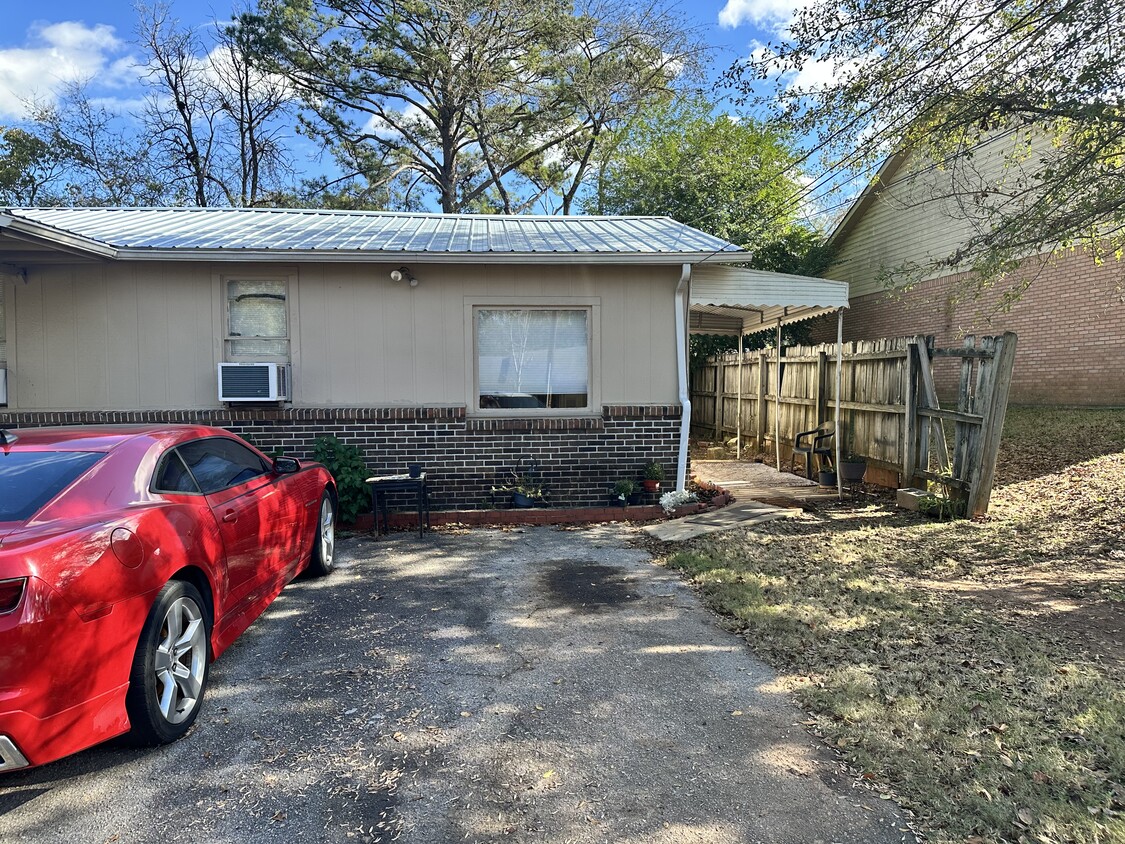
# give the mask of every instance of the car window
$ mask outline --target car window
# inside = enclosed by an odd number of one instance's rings
[[[191,474],[177,451],[171,451],[164,458],[157,472],[153,488],[161,492],[200,494],[200,488]]]
[[[30,517],[62,490],[104,456],[102,452],[36,452],[2,451],[0,455],[0,521],[22,521]]]
[[[249,448],[233,440],[222,438],[211,438],[193,441],[179,446],[177,450],[203,493],[211,493],[239,484],[268,473],[270,467],[264,460]]]

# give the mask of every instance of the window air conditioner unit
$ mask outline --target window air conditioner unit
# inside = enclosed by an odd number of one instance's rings
[[[260,362],[262,363],[218,363],[218,384],[219,400],[223,402],[266,402],[290,400],[290,365],[284,364]]]

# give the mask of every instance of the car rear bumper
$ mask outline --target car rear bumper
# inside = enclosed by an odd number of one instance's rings
[[[45,718],[38,718],[22,710],[0,712],[0,772],[40,765],[79,751],[127,732],[129,728],[124,702],[128,683]]]

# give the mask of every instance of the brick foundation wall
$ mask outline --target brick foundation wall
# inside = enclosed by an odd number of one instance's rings
[[[953,295],[959,284],[967,280],[966,273],[923,282],[906,293],[877,293],[853,299],[844,317],[845,341],[920,334],[935,336],[938,347],[959,346],[961,334],[991,335],[1011,331],[1019,335],[1010,401],[1015,404],[1125,406],[1125,302],[1120,287],[1125,267],[1111,261],[1099,267],[1081,252],[1061,255],[1042,267],[1031,261],[1023,270],[1036,276],[1018,303],[1007,313],[995,312],[1002,290],[985,291],[981,298],[958,302]],[[959,371],[957,361],[939,359],[934,366],[938,393],[945,398],[956,396]],[[813,342],[835,342],[835,317],[813,327]]]
[[[467,419],[464,407],[311,409],[233,408],[227,410],[87,412],[0,412],[0,428],[61,425],[182,423],[211,425],[232,431],[268,453],[280,448],[289,456],[309,458],[316,437],[327,433],[361,449],[373,475],[405,472],[408,462],[424,463],[430,487],[432,510],[468,510],[493,508],[490,492],[523,457],[538,460],[540,481],[547,489],[551,505],[574,507],[603,506],[615,481],[621,478],[639,479],[641,467],[652,459],[662,464],[669,478],[675,475],[681,409],[678,405],[605,406],[601,417],[521,419]],[[508,502],[498,498],[494,506],[505,507]]]

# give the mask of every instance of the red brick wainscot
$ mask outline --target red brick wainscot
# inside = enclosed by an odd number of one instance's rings
[[[309,459],[316,436],[329,434],[359,448],[373,476],[405,472],[408,463],[422,463],[427,474],[432,511],[494,510],[507,504],[490,491],[510,480],[510,471],[528,458],[539,463],[538,479],[548,492],[550,520],[558,522],[560,508],[592,508],[605,511],[614,482],[622,478],[639,479],[642,467],[651,460],[663,465],[669,477],[675,475],[681,410],[678,405],[605,406],[598,415],[570,418],[476,418],[467,415],[465,407],[317,408],[235,407],[229,409],[38,412],[0,412],[0,427],[115,424],[204,424],[229,429],[264,451]],[[401,502],[391,499],[391,509],[410,506],[405,495]],[[655,495],[644,503],[656,505]]]

